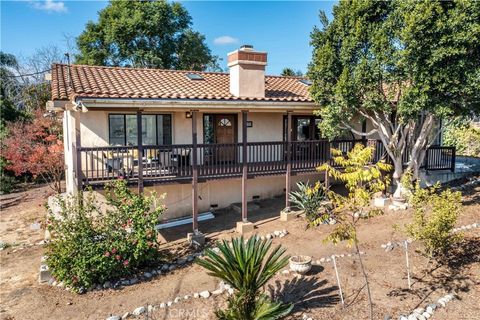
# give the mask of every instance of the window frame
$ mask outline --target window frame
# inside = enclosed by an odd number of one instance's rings
[[[311,137],[315,138],[315,120],[321,120],[321,116],[309,115],[292,115],[292,141],[298,141],[298,134],[297,130],[298,124],[298,119],[307,118],[308,118],[310,122],[309,125],[309,134],[310,138],[305,141],[307,141],[316,140],[311,138]],[[283,115],[283,141],[287,141],[287,123],[288,119],[287,115]]]
[[[127,146],[127,115],[137,115],[130,113],[108,113],[108,142],[111,146],[111,127],[110,116],[123,116],[123,125],[124,129],[123,146]],[[173,127],[172,114],[166,113],[146,113],[141,116],[147,115],[151,115],[155,116],[155,142],[157,146],[164,145],[170,145],[168,144],[159,144],[158,133],[158,122],[159,116],[166,116],[170,117],[170,129],[171,145],[173,142]],[[138,131],[137,134],[138,137]]]

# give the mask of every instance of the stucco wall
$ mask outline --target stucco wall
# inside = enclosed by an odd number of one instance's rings
[[[199,213],[211,210],[213,205],[217,205],[217,208],[224,208],[234,203],[241,202],[241,179],[224,179],[226,180],[207,181],[198,185],[198,198]],[[162,218],[165,220],[191,215],[192,209],[192,189],[191,184],[173,184],[171,185],[161,185],[146,187],[144,192],[155,191],[158,195],[165,194],[164,202],[168,209]],[[259,177],[247,180],[247,201],[252,201],[254,196],[259,196],[260,199],[265,199],[284,194],[285,186],[285,175],[265,177]],[[300,181],[313,183],[323,179],[323,175],[314,173],[312,174],[304,174],[291,177],[292,189],[295,189],[296,183]]]
[[[86,113],[80,113],[81,121],[81,139],[83,147],[97,147],[109,145],[109,133],[108,114],[117,114],[121,112],[96,111],[93,110]],[[279,113],[270,113],[250,112],[248,115],[248,120],[253,122],[253,126],[248,129],[247,133],[249,142],[275,141],[282,141],[283,133],[283,114]],[[189,144],[192,140],[191,134],[192,130],[192,126],[191,119],[187,118],[184,111],[179,112],[153,111],[145,112],[145,114],[150,113],[154,114],[159,113],[172,115],[172,140],[174,144]],[[198,142],[203,143],[203,113],[199,112],[197,119]],[[238,125],[237,123],[238,141],[242,142],[242,115],[237,112]]]

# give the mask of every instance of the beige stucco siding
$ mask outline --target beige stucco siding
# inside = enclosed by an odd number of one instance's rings
[[[80,125],[82,145],[84,147],[97,147],[109,145],[109,130],[108,115],[122,113],[117,111],[97,111],[93,110],[85,113],[80,113],[81,121]],[[248,120],[252,122],[252,127],[248,128],[247,134],[248,134],[248,142],[282,141],[283,133],[283,114],[279,113],[251,112],[248,115]],[[173,144],[188,144],[192,142],[192,126],[191,119],[187,118],[184,111],[179,112],[160,110],[150,110],[144,114],[172,114],[172,140]],[[197,120],[198,143],[203,143],[203,117],[204,113],[199,112]],[[241,113],[230,113],[226,112],[226,114],[237,114],[237,133],[238,141],[242,143],[242,117]]]
[[[232,204],[241,202],[241,179],[227,179],[223,180],[207,181],[198,185],[198,202],[199,212],[205,212],[211,210],[215,204],[218,208],[225,208]],[[191,215],[192,211],[192,189],[191,184],[173,184],[171,185],[162,185],[150,186],[145,188],[145,192],[154,191],[159,195],[165,194],[164,204],[167,206],[167,210],[162,219],[167,220]],[[247,180],[247,201],[252,201],[254,196],[263,199],[271,198],[277,196],[284,195],[285,185],[285,175],[265,177],[259,177]],[[296,183],[300,181],[313,183],[322,180],[323,175],[314,173],[312,174],[304,174],[291,177],[292,185],[292,189],[295,189]]]

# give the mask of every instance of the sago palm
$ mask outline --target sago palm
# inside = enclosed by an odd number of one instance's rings
[[[294,305],[273,301],[261,291],[262,287],[280,270],[288,263],[289,256],[284,256],[285,250],[279,246],[275,247],[268,255],[272,244],[270,240],[261,240],[255,236],[245,242],[243,237],[235,238],[230,242],[224,240],[218,245],[219,253],[207,248],[205,252],[205,259],[198,260],[198,264],[209,270],[209,274],[220,279],[229,284],[235,289],[235,293],[228,299],[228,309],[216,311],[218,319],[252,320],[268,320],[278,319],[288,314]]]

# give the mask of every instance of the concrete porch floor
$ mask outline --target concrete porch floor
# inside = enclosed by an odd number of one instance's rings
[[[214,211],[215,218],[210,220],[199,222],[199,231],[205,234],[207,238],[215,237],[217,235],[221,233],[226,233],[235,232],[236,223],[241,220],[241,214],[231,206],[226,208],[220,209]],[[255,206],[249,206],[254,209],[248,211],[248,220],[256,225],[260,225],[267,222],[275,220],[280,218],[280,212],[285,206],[285,200],[284,196],[280,196],[273,198],[254,201]],[[192,232],[192,224],[186,224],[179,226],[159,230],[160,239],[164,242],[171,242],[186,239],[187,233]]]

